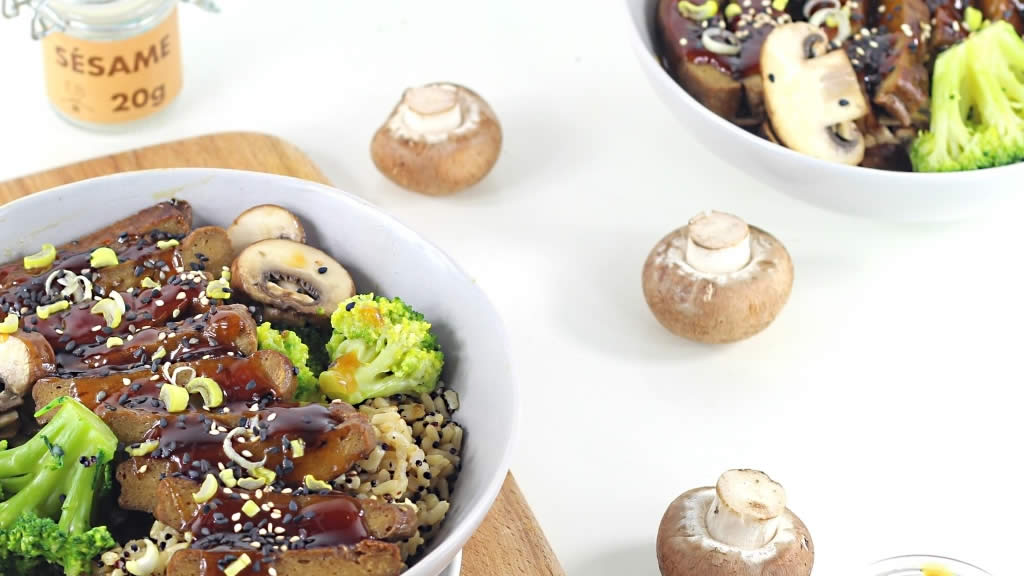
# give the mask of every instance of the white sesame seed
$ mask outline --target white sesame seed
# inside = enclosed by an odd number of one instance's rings
[[[257,489],[255,492],[255,495],[256,499],[262,499],[264,494],[263,495],[263,491],[261,489]]]
[[[241,531],[242,530],[242,526],[240,523],[236,523],[233,528],[234,532],[237,533]]]
[[[247,449],[241,451],[241,454],[247,458],[251,458],[252,457],[252,453],[248,450]]]
[[[686,46],[688,42],[688,39],[684,37],[683,37],[679,39],[679,44],[683,46]]]
[[[263,545],[259,542],[255,541],[251,542],[250,541],[250,546],[256,549],[258,549]]]
[[[175,299],[178,300],[183,300],[187,297],[185,292],[180,292],[176,295]]]
[[[138,468],[138,473],[141,474],[145,474],[148,469],[148,465],[142,465],[142,466]]]
[[[156,381],[160,380],[160,375],[156,374],[155,374],[148,379],[151,381]]]
[[[212,436],[216,436],[220,434],[220,431],[214,427],[211,427],[210,431],[209,429],[209,434]]]
[[[269,567],[268,570],[268,575],[271,576],[277,576],[277,572],[275,568],[273,567]]]
[[[240,497],[244,500],[250,500],[250,496],[246,493],[242,492],[238,494],[240,495]]]
[[[281,490],[282,495],[283,494],[290,494],[294,491],[293,490],[292,488],[285,488]]]
[[[225,494],[229,494],[233,493],[232,489],[228,487],[224,487],[222,491]]]
[[[56,330],[55,328],[55,333],[59,335],[63,335],[64,333],[64,331],[58,328]]]
[[[174,309],[172,312],[172,318],[178,318],[180,314],[180,309]]]
[[[268,422],[272,422],[273,421],[277,418],[277,414],[276,412],[272,412],[267,418]]]
[[[293,537],[289,538],[289,542],[296,542],[301,539],[300,538],[300,537],[296,535],[297,536],[291,536]]]
[[[886,7],[884,4],[880,4],[877,9],[878,13],[883,13],[886,11]]]
[[[163,332],[162,332],[157,336],[158,341],[164,341],[167,337],[167,333]]]
[[[123,378],[122,381],[123,385],[128,386],[131,384],[131,380],[128,378]]]
[[[103,328],[99,325],[92,327],[91,330],[93,332],[97,332]]]
[[[231,515],[231,521],[236,522],[240,520],[241,514],[237,512]]]

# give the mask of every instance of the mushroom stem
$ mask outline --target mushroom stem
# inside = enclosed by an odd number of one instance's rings
[[[751,470],[730,470],[721,475],[717,483],[715,497],[705,517],[708,534],[717,541],[743,549],[755,549],[763,547],[774,539],[778,529],[778,518],[785,511],[786,500],[784,488],[762,472]]]
[[[429,85],[409,89],[405,95],[402,112],[402,121],[410,131],[419,134],[429,135],[444,134],[455,130],[462,124],[463,118],[462,112],[455,90],[443,85]]]
[[[733,215],[714,211],[709,211],[696,216],[689,222],[685,257],[688,264],[698,271],[711,274],[724,274],[734,272],[743,268],[749,263],[751,256],[751,245],[749,228],[743,220]]]

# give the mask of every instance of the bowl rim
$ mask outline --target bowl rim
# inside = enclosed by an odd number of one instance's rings
[[[661,0],[625,0],[621,5],[625,11],[630,28],[629,40],[636,56],[652,81],[658,83],[660,89],[673,90],[681,95],[681,99],[707,121],[758,148],[758,152],[778,155],[790,161],[801,161],[810,163],[812,168],[836,170],[839,177],[857,177],[861,175],[885,176],[894,179],[896,184],[912,181],[916,183],[945,183],[955,177],[963,178],[979,174],[994,178],[1004,176],[1011,172],[1024,170],[1024,161],[1013,164],[976,170],[948,172],[903,172],[829,162],[812,156],[800,153],[781,145],[773,143],[747,131],[716,114],[699,102],[668,73],[661,64],[660,53],[650,51],[645,42],[643,24],[634,17],[633,5],[638,4],[646,5],[650,1],[656,3]],[[648,18],[653,18],[654,14],[644,14]],[[652,37],[652,43],[656,45],[658,41]],[[890,192],[902,192],[900,188]]]
[[[425,576],[416,568],[438,562],[437,570],[443,570],[449,560],[454,558],[477,529],[491,509],[503,485],[510,468],[511,458],[517,444],[521,415],[521,391],[513,364],[508,354],[510,347],[504,320],[488,295],[456,261],[438,246],[389,213],[355,194],[330,185],[285,175],[236,169],[183,167],[128,171],[85,179],[46,189],[14,199],[0,206],[0,219],[25,205],[46,201],[88,183],[99,181],[129,181],[138,179],[143,184],[149,177],[179,174],[195,176],[195,180],[181,186],[165,199],[169,199],[193,186],[202,186],[219,177],[240,180],[264,180],[277,181],[281,186],[328,197],[343,198],[342,202],[349,202],[381,219],[391,233],[404,240],[415,242],[433,252],[433,257],[449,267],[470,286],[475,290],[496,321],[493,326],[496,343],[507,357],[509,391],[511,396],[511,411],[510,426],[505,436],[498,467],[487,481],[476,502],[471,502],[463,521],[450,527],[447,536],[433,543],[433,548],[409,567],[405,574],[411,576]],[[139,194],[155,191],[140,189]]]

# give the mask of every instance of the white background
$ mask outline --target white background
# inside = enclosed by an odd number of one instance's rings
[[[711,482],[727,467],[761,467],[787,486],[791,507],[808,523],[818,548],[816,575],[844,574],[887,555],[928,552],[956,556],[1007,576],[1023,573],[1019,542],[1024,511],[1021,441],[1021,329],[1024,318],[1018,205],[987,219],[952,225],[908,226],[850,219],[798,203],[725,166],[676,120],[648,86],[629,48],[624,11],[617,1],[312,1],[227,0],[219,17],[182,7],[187,87],[172,111],[153,124],[117,136],[85,132],[63,123],[49,110],[43,91],[40,49],[28,39],[28,21],[0,22],[0,180],[132,147],[221,130],[258,130],[288,138],[310,154],[335,184],[381,205],[453,255],[486,289],[507,321],[524,395],[524,427],[513,468],[553,546],[570,575],[657,574],[654,540],[662,511],[678,493]],[[797,276],[790,303],[772,328],[745,343],[722,347],[695,346],[670,335],[651,318],[640,290],[640,268],[657,239],[705,207],[732,211],[775,234],[790,248]],[[371,136],[407,85],[441,79],[466,83],[489,99],[505,126],[505,149],[496,169],[480,187],[454,198],[430,199],[397,189],[376,172],[367,154]]]

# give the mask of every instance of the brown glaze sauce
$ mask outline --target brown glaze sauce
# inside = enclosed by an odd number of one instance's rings
[[[118,373],[103,377],[90,377],[74,380],[69,390],[70,394],[101,415],[120,406],[168,415],[168,419],[176,422],[177,416],[167,412],[158,397],[164,377],[146,370],[129,373]],[[224,395],[225,402],[223,406],[229,409],[229,415],[237,421],[240,413],[253,403],[275,396],[276,386],[259,367],[259,360],[251,358],[221,357],[191,362],[186,365],[195,368],[197,377],[209,377],[218,382]],[[205,433],[206,428],[198,420],[199,414],[189,414],[187,419],[197,429]],[[191,399],[194,409],[200,410],[201,398],[195,394]],[[211,412],[203,418],[216,417]]]
[[[304,506],[293,505],[294,511],[287,505],[278,508],[282,517],[277,520],[271,519],[271,512],[261,510],[251,518],[241,511],[247,500],[220,497],[220,503],[215,507],[201,508],[190,524],[190,529],[196,538],[191,548],[206,550],[254,550],[252,542],[259,542],[268,547],[276,547],[285,544],[291,549],[352,546],[369,537],[362,508],[357,499],[341,494],[335,494],[329,497],[318,498]],[[269,523],[279,529],[260,535],[258,531]],[[230,520],[235,513],[241,514],[238,521]],[[239,532],[234,531],[235,524],[241,524],[242,528]],[[263,501],[255,500],[257,504],[264,505]]]
[[[94,343],[81,346],[71,353],[62,351],[57,354],[58,365],[65,374],[83,373],[104,368],[133,369],[150,364],[152,356],[162,347],[165,351],[164,361],[175,362],[189,360],[207,355],[224,355],[228,352],[240,353],[236,345],[246,323],[237,310],[218,309],[216,313],[199,318],[191,317],[180,323],[171,322],[164,326],[144,329],[133,334],[131,340],[109,349],[106,344],[106,336],[99,332],[95,333]],[[171,305],[165,301],[163,306]]]
[[[90,270],[88,277],[95,282],[102,274],[102,269],[96,270],[90,269],[91,252],[97,247],[92,247],[85,251],[69,250],[59,251],[53,264],[47,268],[25,269],[21,261],[10,262],[0,267],[0,306],[5,312],[12,309],[17,311],[25,307],[32,311],[37,305],[44,305],[60,299],[58,294],[61,287],[55,283],[51,287],[51,294],[45,294],[45,281],[54,271],[65,270],[81,275],[83,270]],[[170,266],[166,276],[173,274],[175,264],[180,267],[180,257],[174,248],[160,249],[156,242],[173,237],[158,232],[146,235],[123,235],[108,246],[117,254],[122,266],[142,266],[145,271],[151,271],[162,262]],[[143,266],[147,261],[151,265]]]
[[[259,416],[261,434],[258,441],[244,444],[234,444],[236,450],[248,449],[258,461],[265,454],[267,458],[264,468],[281,471],[281,476],[294,480],[296,476],[301,480],[301,474],[296,474],[291,459],[285,466],[286,456],[284,448],[291,440],[301,439],[307,444],[307,453],[300,461],[315,457],[311,452],[324,443],[338,424],[338,420],[328,407],[320,404],[300,405],[282,402],[256,412],[246,411],[233,411],[235,415],[191,413],[168,421],[168,427],[157,426],[150,430],[145,440],[159,440],[159,447],[148,457],[159,459],[170,459],[178,472],[189,462],[207,461],[212,469],[219,464],[230,466],[232,462],[224,452],[223,443],[226,433],[210,434],[212,425],[215,421],[229,430],[243,417],[249,420]],[[145,459],[135,458],[136,467],[145,465]]]
[[[675,44],[666,50],[676,62],[681,57],[694,64],[711,64],[719,70],[737,80],[760,73],[760,56],[762,45],[780,18],[788,17],[785,11],[779,11],[770,6],[763,6],[761,0],[742,8],[743,12],[727,20],[722,12],[729,1],[725,0],[719,3],[719,14],[708,21],[707,28],[700,22],[684,17],[673,2],[662,3],[660,9],[665,10],[663,20],[666,24],[665,37]],[[712,27],[726,29],[736,34],[741,43],[741,52],[736,55],[724,55],[713,52],[705,48],[701,39],[705,29]],[[700,7],[705,2],[692,2]]]

